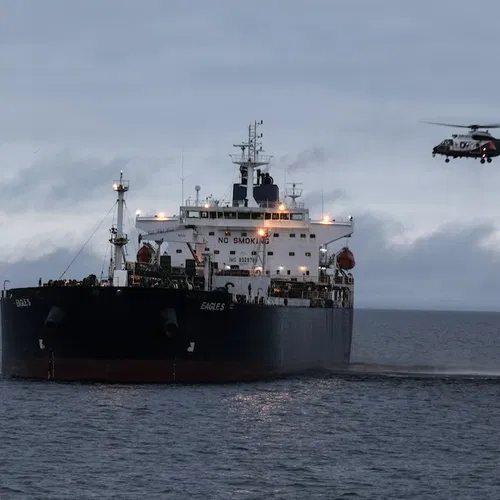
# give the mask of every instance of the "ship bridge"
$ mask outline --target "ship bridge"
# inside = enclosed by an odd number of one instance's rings
[[[182,267],[185,263],[186,258],[191,259],[193,252],[186,244],[192,245],[199,261],[203,260],[203,253],[210,252],[212,261],[221,269],[248,269],[261,268],[265,265],[271,276],[283,274],[294,277],[303,276],[317,277],[318,273],[317,263],[320,256],[320,250],[338,240],[351,236],[354,230],[353,218],[340,219],[326,218],[319,220],[310,220],[308,209],[299,206],[291,207],[281,203],[263,207],[238,207],[214,205],[207,203],[186,203],[180,210],[180,216],[170,217],[164,215],[144,217],[136,216],[136,227],[142,234],[141,239],[168,244],[167,250],[172,259],[172,265]]]

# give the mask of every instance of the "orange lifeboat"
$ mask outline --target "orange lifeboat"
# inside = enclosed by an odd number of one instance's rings
[[[138,250],[137,255],[137,262],[144,264],[145,264],[149,263],[152,256],[152,252],[151,248],[145,245],[144,245]]]
[[[343,270],[352,270],[355,266],[355,260],[354,255],[347,247],[343,247],[337,255],[336,259],[337,261],[337,267]]]

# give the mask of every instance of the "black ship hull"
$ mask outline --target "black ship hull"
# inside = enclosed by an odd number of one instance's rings
[[[8,290],[8,296],[1,300],[2,324],[2,376],[16,378],[127,383],[207,383],[263,380],[302,373],[311,370],[325,370],[345,367],[349,363],[353,320],[353,308],[282,306],[233,302],[232,295],[226,292],[155,288],[72,287],[57,286]]]

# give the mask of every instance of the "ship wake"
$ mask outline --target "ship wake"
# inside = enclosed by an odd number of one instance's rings
[[[380,364],[366,363],[353,363],[344,369],[331,371],[331,375],[338,376],[343,376],[360,379],[385,377],[389,378],[436,379],[496,379],[500,380],[500,369],[496,370],[492,369],[476,369],[468,367],[460,367],[438,366],[414,365]]]

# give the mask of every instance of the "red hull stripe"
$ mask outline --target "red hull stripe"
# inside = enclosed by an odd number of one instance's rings
[[[29,361],[25,360],[18,360],[9,365],[3,367],[3,374],[7,377],[45,380],[120,383],[206,383],[241,382],[264,380],[301,372],[301,366],[284,368],[259,366],[246,363],[220,363],[214,362],[181,360],[177,361],[167,360],[135,360],[55,358],[52,368],[48,360],[37,358]]]

